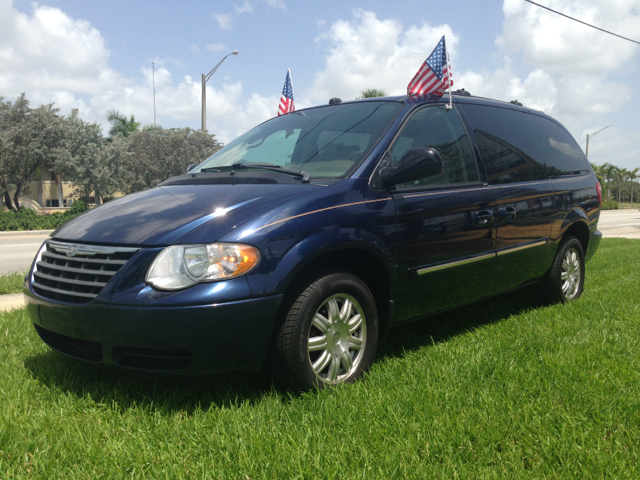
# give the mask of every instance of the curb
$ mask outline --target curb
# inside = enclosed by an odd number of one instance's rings
[[[27,230],[23,231],[4,231],[0,232],[0,238],[6,237],[10,237],[24,235],[37,235],[39,236],[44,235],[48,235],[56,230]]]
[[[22,308],[26,305],[25,298],[23,293],[18,293],[16,294],[8,294],[0,295],[0,312],[16,309]]]

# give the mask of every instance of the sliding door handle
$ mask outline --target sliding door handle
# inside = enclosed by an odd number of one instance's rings
[[[482,210],[473,212],[472,217],[473,225],[481,227],[486,227],[492,225],[494,222],[494,214],[493,210],[488,209],[486,210]]]
[[[499,216],[502,218],[506,218],[510,219],[516,217],[516,208],[514,207],[501,207],[499,210]]]

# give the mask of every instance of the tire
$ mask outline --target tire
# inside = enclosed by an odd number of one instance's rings
[[[357,277],[347,273],[323,273],[311,278],[299,292],[288,309],[276,341],[273,369],[274,377],[281,385],[298,390],[306,390],[353,382],[362,376],[373,362],[378,341],[378,322],[376,304],[366,284]]]
[[[582,295],[585,276],[585,264],[583,248],[579,240],[573,236],[567,236],[563,241],[560,246],[550,269],[544,279],[540,282],[539,289],[539,294],[542,300],[547,303],[564,303],[577,299]]]

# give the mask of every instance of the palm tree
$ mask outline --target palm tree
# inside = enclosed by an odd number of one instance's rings
[[[631,192],[631,197],[630,199],[631,203],[632,208],[633,206],[633,190],[634,182],[639,179],[640,179],[640,168],[635,168],[635,169],[628,171],[627,178],[630,182]]]
[[[611,201],[610,197],[611,189],[610,185],[611,179],[615,177],[615,174],[618,170],[616,166],[607,162],[602,165],[602,168],[601,172],[604,176],[606,180],[607,188],[607,201]]]
[[[134,115],[131,115],[130,119],[129,119],[118,111],[114,110],[110,110],[107,114],[107,119],[111,126],[109,133],[110,136],[113,137],[120,134],[126,137],[139,129],[141,124],[135,121]]]
[[[618,203],[621,203],[622,188],[624,184],[624,180],[626,179],[628,171],[624,168],[618,168],[617,171],[616,178],[618,182]]]
[[[369,88],[371,89],[366,89],[361,92],[361,98],[366,98],[383,97],[387,96],[387,92],[385,90],[381,89],[373,88]]]
[[[593,171],[597,179],[600,183],[601,185],[605,183],[604,178],[604,176],[603,167],[595,164],[590,164]]]

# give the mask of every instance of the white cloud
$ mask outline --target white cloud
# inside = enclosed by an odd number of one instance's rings
[[[189,50],[194,53],[198,53],[199,51],[199,46],[195,44],[189,47]]]
[[[245,0],[244,4],[240,7],[236,6],[235,8],[238,13],[251,13],[255,10],[252,4],[249,0]]]
[[[462,87],[474,95],[497,99],[506,101],[517,100],[528,107],[544,111],[551,114],[557,102],[558,92],[549,74],[541,69],[537,69],[530,73],[524,80],[520,78],[512,71],[510,59],[505,58],[503,66],[492,72],[486,72],[479,73],[471,71],[464,72],[457,81],[456,85]]]
[[[503,6],[505,18],[502,35],[495,42],[509,52],[521,52],[525,62],[548,71],[561,74],[565,72],[582,73],[598,73],[617,69],[630,60],[637,51],[637,45],[581,24],[521,0],[505,0]],[[640,29],[640,11],[637,0],[618,0],[611,2],[603,2],[599,0],[547,0],[545,5],[553,9],[601,28],[632,38],[637,36]]]
[[[317,38],[320,43],[327,42],[330,46],[324,70],[317,73],[312,87],[305,99],[312,102],[326,102],[329,98],[337,96],[346,99],[352,99],[358,96],[364,88],[381,88],[393,95],[406,94],[406,86],[435,47],[444,33],[447,39],[447,49],[454,58],[459,38],[447,24],[432,26],[425,23],[420,27],[412,26],[403,31],[402,23],[396,19],[379,20],[374,12],[359,9],[353,11],[354,21],[341,20],[332,24],[328,31]]]
[[[220,51],[228,49],[227,48],[227,46],[223,44],[219,43],[215,43],[206,46],[206,49],[212,52],[216,52]]]
[[[31,16],[19,12],[11,6],[11,2],[0,1],[0,90],[9,98],[25,91],[30,99],[40,101],[42,97],[35,98],[33,92],[51,92],[72,91],[84,94],[93,94],[126,82],[122,76],[108,65],[110,53],[101,34],[87,22],[82,20],[73,20],[57,8],[35,5]]]
[[[282,0],[265,0],[265,3],[269,6],[273,8],[284,10],[286,10],[286,6],[284,1]]]
[[[218,14],[214,13],[213,15],[212,13],[212,18],[218,22],[220,26],[221,29],[226,30],[231,30],[233,26],[233,17],[229,14]]]

